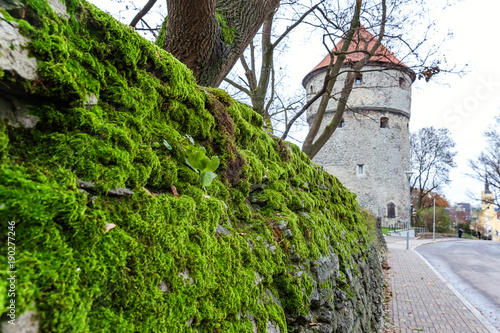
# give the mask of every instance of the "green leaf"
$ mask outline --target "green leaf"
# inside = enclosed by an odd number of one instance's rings
[[[209,162],[208,161],[206,168],[203,170],[215,172],[217,169],[220,163],[218,156],[213,156]]]
[[[210,171],[206,171],[208,172],[202,172],[201,175],[201,182],[203,187],[208,186],[210,186],[212,182],[217,176],[216,174]]]
[[[163,144],[165,145],[168,150],[172,150],[172,148],[166,140],[163,140]]]
[[[203,171],[206,164],[206,161],[203,160],[207,159],[207,158],[204,153],[198,150],[197,150],[187,156],[190,165],[194,168],[200,171]]]
[[[199,173],[199,171],[191,165],[187,157],[185,157],[185,163],[193,170],[197,173]]]

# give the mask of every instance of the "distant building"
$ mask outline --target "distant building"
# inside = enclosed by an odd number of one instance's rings
[[[382,218],[382,225],[389,225],[407,221],[408,184],[405,171],[410,169],[409,123],[411,111],[411,86],[415,79],[415,73],[394,56],[388,49],[381,45],[377,51],[357,76],[341,122],[333,135],[314,158],[313,161],[324,167],[326,171],[339,178],[344,185],[356,194],[360,206],[366,208],[373,214]],[[333,118],[338,102],[338,97],[345,81],[348,71],[353,63],[363,58],[366,50],[370,50],[377,40],[370,32],[361,27],[355,34],[347,53],[341,73],[337,78],[326,111],[320,134]],[[307,99],[311,98],[322,88],[326,71],[331,59],[329,54],[303,80],[303,85],[307,92]],[[318,100],[308,110],[307,117],[309,124],[315,118],[319,104]],[[344,44],[342,39],[331,53],[339,52]]]
[[[472,214],[471,207],[470,203],[457,203],[454,207],[450,207],[445,209],[445,211],[450,219],[452,228],[454,225],[455,227],[455,223],[462,224],[471,224]]]
[[[469,214],[471,213],[471,204],[469,203],[457,203],[456,205],[458,210]]]

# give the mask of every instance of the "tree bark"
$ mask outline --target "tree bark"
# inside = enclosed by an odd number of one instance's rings
[[[255,111],[262,115],[267,126],[272,132],[272,127],[271,120],[265,109],[265,103],[272,71],[273,67],[274,46],[271,41],[272,28],[275,11],[272,11],[266,18],[263,25],[262,34],[262,61],[259,81],[252,93],[252,103],[254,111]],[[271,87],[272,90],[274,87]]]
[[[280,0],[167,0],[168,13],[168,24],[165,37],[164,48],[191,69],[200,85],[217,87],[234,65],[259,29],[267,15],[277,7]],[[234,40],[224,39],[223,32],[217,19],[216,13],[224,20],[227,27],[234,30]]]

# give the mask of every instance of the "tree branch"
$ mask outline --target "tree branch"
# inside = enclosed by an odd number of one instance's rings
[[[362,3],[362,0],[357,0],[355,10],[351,21],[350,28],[346,35],[344,43],[341,50],[341,54],[337,55],[335,63],[332,69],[332,63],[334,57],[332,53],[329,68],[332,78],[325,76],[325,80],[329,80],[326,91],[323,95],[317,112],[314,119],[311,124],[309,132],[303,144],[302,151],[304,152],[312,158],[311,154],[312,150],[313,142],[320,128],[320,126],[323,120],[330,97],[331,92],[336,82],[336,79],[346,57],[345,53],[348,49],[353,39],[355,32],[359,29],[360,23],[360,15]]]
[[[155,4],[157,0],[149,0],[146,4],[136,15],[132,20],[130,24],[129,23],[130,26],[135,28],[137,24],[149,11],[154,5]]]
[[[251,96],[251,92],[247,89],[244,87],[240,85],[234,81],[228,78],[225,78],[224,81],[230,84],[239,90],[243,92],[249,96],[250,98]]]
[[[326,0],[321,0],[320,3],[319,3],[312,7],[307,11],[293,24],[286,29],[271,45],[272,48],[275,48],[292,30],[296,27],[312,12],[318,8],[320,4],[324,2]]]

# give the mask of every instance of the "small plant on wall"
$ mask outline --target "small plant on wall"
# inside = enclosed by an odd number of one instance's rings
[[[185,163],[196,172],[200,174],[200,179],[202,187],[210,186],[212,182],[217,176],[215,173],[220,163],[218,155],[211,158],[206,157],[206,150],[203,146],[196,147],[193,139],[190,135],[185,135],[180,143],[182,149],[184,153]],[[171,146],[165,139],[163,142],[167,149],[172,150]]]

